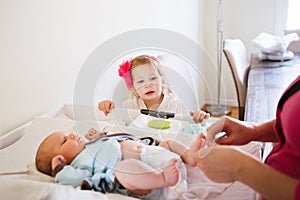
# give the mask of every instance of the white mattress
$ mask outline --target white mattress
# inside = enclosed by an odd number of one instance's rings
[[[70,119],[66,113],[62,113],[59,117],[54,118],[44,117],[38,118],[32,121],[23,137],[16,142],[5,148],[0,150],[0,157],[1,161],[0,170],[0,187],[1,199],[87,199],[133,199],[117,194],[102,194],[98,192],[88,191],[83,191],[77,188],[57,184],[53,182],[53,178],[40,173],[35,169],[34,162],[35,153],[40,142],[50,133],[56,130],[68,130],[76,128],[81,133],[85,133],[89,128],[93,127],[99,129],[105,129],[112,132],[130,132],[142,136],[149,135],[161,139],[176,138],[185,143],[190,144],[196,135],[185,133],[180,133],[176,132],[180,127],[182,122],[176,120],[170,121],[173,125],[169,131],[155,130],[134,126],[134,123],[139,122],[138,125],[141,126],[143,120],[148,120],[147,118],[141,117],[136,118],[132,126],[124,124],[120,124],[120,119],[117,124],[115,119],[108,118],[104,118],[100,121],[88,120],[77,121]],[[239,183],[221,184],[215,183],[211,181],[197,168],[193,168],[186,166],[188,170],[188,190],[180,195],[182,199],[254,199],[255,193],[252,189]],[[242,147],[239,147],[260,159],[260,145],[257,143],[251,143]]]

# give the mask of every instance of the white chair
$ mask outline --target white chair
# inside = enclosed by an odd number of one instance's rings
[[[172,54],[169,54],[159,50],[157,50],[156,53],[164,66],[163,69],[168,83],[173,92],[177,95],[183,105],[183,109],[188,115],[188,111],[193,111],[199,109],[199,99],[198,94],[196,89],[196,85],[199,84],[196,80],[201,78],[196,68],[192,65],[184,60],[180,57]],[[106,99],[113,99],[117,107],[122,107],[122,103],[129,97],[129,92],[124,82],[118,75],[118,63],[114,64],[108,69],[103,68],[103,72],[99,78],[98,84],[95,91],[94,100],[96,106],[99,101]],[[133,58],[137,55],[146,54],[152,55],[150,53],[140,53],[136,52],[136,55],[132,56]]]
[[[249,59],[246,48],[242,41],[239,39],[226,39],[224,42],[223,47],[223,51],[226,57],[230,67],[232,73],[236,88],[238,104],[238,108],[239,118],[240,120],[244,120],[245,105],[246,99],[248,73],[250,65]]]
[[[300,40],[296,41],[291,42],[287,49],[287,50],[291,51],[295,53],[300,52]],[[300,29],[296,29],[294,30],[285,30],[284,33],[286,35],[292,33],[297,33],[300,39]]]

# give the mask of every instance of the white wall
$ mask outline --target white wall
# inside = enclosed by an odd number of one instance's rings
[[[252,40],[261,32],[266,32],[274,34],[274,29],[275,9],[276,11],[275,5],[276,1],[272,0],[222,0],[223,6],[223,39],[230,38],[239,38],[244,42],[249,54],[257,51],[252,44]],[[201,14],[201,18],[202,23],[199,28],[205,31],[203,33],[200,29],[200,43],[206,47],[209,55],[215,60],[217,56],[216,49],[217,45],[216,24],[217,10],[218,0],[202,0]],[[223,61],[221,85],[221,103],[232,105],[237,105],[235,88],[230,69],[223,54]],[[212,100],[216,103],[217,93],[217,80],[216,69],[207,68],[206,74],[208,83],[210,87],[210,91],[207,91],[206,97],[208,102]]]
[[[9,131],[43,113],[66,103],[71,103],[75,81],[82,64],[91,52],[103,42],[112,37],[123,32],[135,29],[152,27],[172,30],[184,34],[193,40],[198,42],[199,32],[199,0],[194,0],[108,0],[0,0],[0,93],[1,97],[0,104],[0,135]]]
[[[216,16],[217,0],[99,0],[0,0],[0,92],[1,96],[0,105],[0,135],[9,131],[43,113],[65,103],[72,102],[73,91],[76,77],[83,63],[89,54],[104,41],[120,33],[134,29],[150,27],[168,29],[184,34],[193,40],[198,41],[206,48],[209,55],[216,60]],[[238,38],[242,39],[250,53],[256,51],[252,44],[252,39],[262,31],[273,33],[275,13],[275,0],[223,0],[224,10],[224,38]],[[235,104],[236,96],[232,78],[228,67],[224,58],[222,81],[223,81],[221,96],[222,100],[226,99],[227,103]],[[206,78],[210,90],[205,92],[207,101],[216,98],[216,69],[206,68]]]

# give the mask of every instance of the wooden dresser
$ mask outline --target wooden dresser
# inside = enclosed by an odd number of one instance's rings
[[[247,92],[246,98],[245,117],[245,121],[258,122],[264,122],[275,118],[276,114],[276,110],[278,102],[282,94],[287,87],[296,77],[300,75],[300,54],[296,53],[293,59],[286,61],[260,61],[256,55],[251,55],[250,71],[249,69]]]

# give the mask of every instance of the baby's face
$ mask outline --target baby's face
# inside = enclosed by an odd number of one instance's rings
[[[83,138],[82,138],[76,133],[54,132],[49,138],[48,137],[47,144],[50,149],[49,149],[51,152],[51,147],[55,154],[56,155],[63,155],[66,160],[68,165],[69,164],[70,164],[79,153],[85,148],[85,144]]]
[[[162,91],[162,79],[157,70],[155,70],[153,66],[149,64],[144,64],[133,68],[131,73],[133,81],[133,85],[139,96],[144,100],[151,100],[156,99],[161,97]]]

